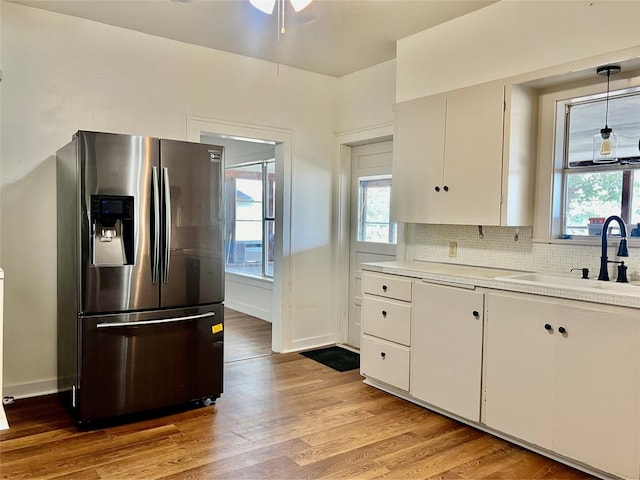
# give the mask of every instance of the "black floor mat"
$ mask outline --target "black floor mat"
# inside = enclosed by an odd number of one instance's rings
[[[343,348],[335,346],[331,347],[303,352],[301,352],[302,355],[325,365],[338,371],[342,372],[359,368],[360,364],[360,356],[359,354]]]

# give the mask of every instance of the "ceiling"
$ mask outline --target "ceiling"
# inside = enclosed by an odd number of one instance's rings
[[[288,0],[285,0],[285,21],[286,33],[278,38],[277,14],[267,15],[254,8],[247,0],[9,0],[15,3],[70,15],[192,44],[199,45],[332,76],[339,77],[396,58],[395,41],[486,6],[495,2],[480,0],[315,0],[301,12],[295,13]]]

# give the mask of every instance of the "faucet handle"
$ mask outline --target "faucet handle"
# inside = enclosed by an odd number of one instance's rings
[[[589,269],[587,268],[573,268],[569,271],[580,270],[581,270],[582,276],[581,278],[584,279],[589,279]]]
[[[628,283],[627,274],[627,267],[624,263],[624,261],[621,261],[619,266],[617,267],[618,271],[618,274],[616,282],[621,283]]]

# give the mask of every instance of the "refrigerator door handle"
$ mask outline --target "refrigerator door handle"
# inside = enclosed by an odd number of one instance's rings
[[[171,233],[172,229],[171,218],[171,206],[170,185],[168,169],[167,167],[163,167],[163,184],[164,190],[163,194],[164,202],[164,210],[165,242],[163,280],[164,284],[168,282],[170,262],[171,242]]]
[[[133,327],[171,323],[206,318],[215,316],[215,312],[209,312],[207,313],[187,316],[145,321],[123,322],[111,322],[99,323],[95,326],[99,328]]]
[[[157,167],[153,166],[152,169],[152,206],[153,210],[152,214],[153,228],[152,263],[152,283],[156,284],[159,280],[159,260],[160,238],[160,216],[159,195],[158,172]]]

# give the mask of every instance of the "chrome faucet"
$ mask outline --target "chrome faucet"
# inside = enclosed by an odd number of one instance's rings
[[[613,215],[606,219],[603,225],[601,234],[602,242],[602,246],[600,266],[600,270],[598,280],[609,281],[608,268],[608,263],[622,263],[621,267],[624,267],[624,262],[617,262],[609,261],[607,255],[607,232],[609,223],[614,220],[619,224],[620,228],[621,239],[618,250],[617,256],[622,257],[627,257],[629,256],[627,247],[626,228],[623,220],[619,216]],[[624,280],[619,279],[620,282],[626,281],[626,275]]]

